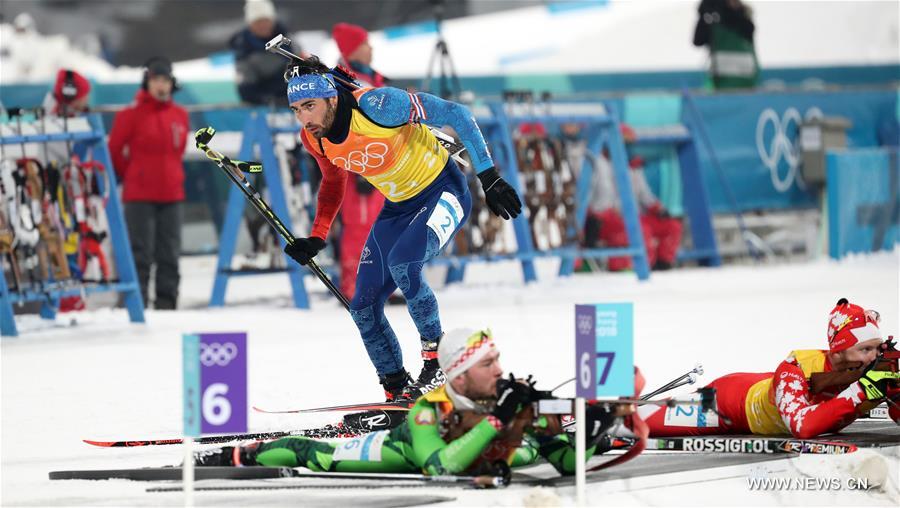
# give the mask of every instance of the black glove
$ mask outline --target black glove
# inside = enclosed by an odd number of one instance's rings
[[[512,373],[509,378],[497,380],[497,401],[492,414],[505,425],[510,423],[519,411],[522,405],[531,402],[533,387],[529,384],[522,383],[516,380]]]
[[[495,167],[477,174],[485,194],[488,207],[494,214],[504,219],[516,218],[521,212],[522,204],[516,192],[499,174]]]
[[[587,437],[586,442],[588,447],[595,445],[610,427],[615,423],[616,417],[616,406],[609,404],[597,404],[588,406],[585,411],[585,418]]]
[[[900,373],[887,371],[877,371],[871,369],[877,364],[877,359],[868,365],[865,371],[859,380],[860,387],[864,390],[869,401],[874,401],[882,399],[886,397],[888,393],[888,387],[892,382],[896,383],[900,378]]]
[[[310,237],[306,238],[296,238],[292,244],[285,245],[284,252],[301,265],[305,265],[309,263],[312,258],[321,250],[326,246],[326,242],[322,239],[317,237]]]

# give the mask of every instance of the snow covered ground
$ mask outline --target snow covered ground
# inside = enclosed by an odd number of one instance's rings
[[[174,464],[182,460],[180,447],[115,450],[88,447],[80,439],[175,437],[181,432],[181,333],[246,330],[249,335],[249,403],[276,409],[378,400],[382,393],[352,322],[334,299],[327,299],[314,278],[305,279],[314,303],[311,312],[290,308],[287,276],[273,275],[235,279],[229,287],[228,308],[205,309],[212,284],[213,258],[183,259],[182,305],[186,308],[177,312],[148,311],[145,325],[131,325],[124,310],[97,309],[59,317],[54,324],[27,317],[19,320],[20,337],[2,339],[2,498],[2,506],[180,505],[180,493],[145,493],[146,484],[126,481],[49,481],[46,474],[51,470],[120,468]],[[556,262],[547,259],[539,264],[540,282],[524,286],[518,265],[510,263],[470,266],[464,284],[437,289],[445,328],[490,326],[494,331],[504,367],[520,375],[534,374],[543,388],[551,387],[574,375],[574,304],[630,301],[635,303],[635,358],[652,388],[702,362],[706,370],[703,382],[732,371],[770,371],[793,349],[825,347],[826,315],[839,296],[880,311],[884,333],[896,334],[900,317],[898,286],[900,250],[837,261],[822,260],[799,264],[729,266],[717,269],[686,269],[654,274],[649,282],[639,283],[632,274],[594,274],[555,278]],[[892,448],[871,460],[888,466],[886,487],[870,491],[749,491],[746,477],[761,474],[758,463],[589,484],[588,498],[591,505],[898,505],[898,448]],[[250,491],[197,493],[197,505],[373,505],[382,497],[435,495],[456,498],[456,505],[520,505],[543,496],[566,505],[574,503],[573,487],[541,488],[513,486],[503,491],[487,492],[437,488]],[[766,475],[830,477],[854,471],[842,457],[807,457],[765,463]],[[403,306],[386,310],[400,338],[410,371],[419,371],[417,334]],[[250,430],[301,428],[327,422],[328,417],[249,414]]]

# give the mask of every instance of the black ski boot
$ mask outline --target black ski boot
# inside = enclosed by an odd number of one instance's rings
[[[379,379],[380,382],[384,389],[385,393],[386,401],[391,402],[391,401],[402,400],[409,397],[404,397],[404,392],[407,386],[413,382],[411,377],[407,371],[404,369],[399,372],[394,374],[391,374]]]
[[[446,377],[439,365],[437,357],[438,346],[440,338],[436,340],[422,340],[422,351],[423,367],[415,383],[410,384],[405,390],[404,395],[406,398],[415,399],[443,385],[446,381]]]
[[[248,445],[233,447],[229,446],[218,449],[203,450],[194,452],[194,462],[196,467],[216,467],[249,466],[256,465],[256,453],[259,443],[253,443]]]
[[[344,416],[342,420],[345,427],[355,430],[361,430],[367,432],[393,428],[404,422],[406,418],[406,411],[399,411],[371,410],[348,414]],[[387,402],[410,400],[404,395],[407,386],[414,381],[404,368],[402,371],[384,377],[379,380],[384,389]]]

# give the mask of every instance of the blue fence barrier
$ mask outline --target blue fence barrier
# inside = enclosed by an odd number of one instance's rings
[[[898,235],[898,219],[900,215],[900,171],[898,167],[896,150],[878,149],[833,151],[827,153],[827,189],[829,248],[829,256],[838,260],[849,253],[869,252],[893,249],[900,239]]]
[[[737,207],[741,210],[809,208],[817,206],[815,196],[799,178],[798,126],[805,119],[820,116],[844,116],[854,125],[847,133],[848,147],[854,149],[878,146],[878,127],[887,118],[895,119],[898,109],[898,93],[895,85],[881,89],[863,90],[728,93],[692,96],[699,115],[709,133],[718,159],[725,172],[725,181],[734,190]],[[176,97],[181,104],[196,104],[214,102],[236,103],[238,99],[233,87],[226,83],[189,83]],[[736,211],[725,195],[719,177],[712,168],[708,150],[699,150],[700,162],[704,179],[709,190],[711,209],[718,214]],[[215,125],[219,131],[241,131],[246,119],[246,110],[192,112],[192,125]],[[4,85],[3,102],[6,106],[39,104],[47,88],[36,85]],[[131,101],[136,87],[132,85],[98,85],[93,93],[95,103],[126,103]],[[624,98],[605,102],[626,113],[626,121],[644,122],[632,115],[635,93]],[[653,183],[666,180],[652,161],[648,168],[648,179]],[[104,115],[106,127],[110,127],[111,115]],[[888,74],[897,75],[897,69],[892,66]]]

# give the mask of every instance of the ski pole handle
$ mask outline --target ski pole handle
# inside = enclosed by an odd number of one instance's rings
[[[286,243],[291,244],[295,241],[295,237],[286,227],[259,193],[244,176],[238,164],[246,165],[249,172],[260,172],[262,168],[261,164],[238,161],[234,161],[212,149],[208,145],[215,133],[215,129],[211,127],[205,127],[198,130],[195,134],[195,140],[197,148],[204,152],[240,189],[255,208],[261,213],[268,224],[276,230]],[[311,260],[307,266],[313,273],[340,302],[349,312],[349,301],[315,262]]]

